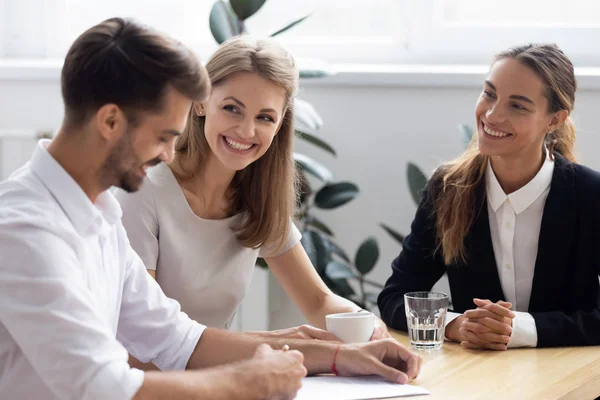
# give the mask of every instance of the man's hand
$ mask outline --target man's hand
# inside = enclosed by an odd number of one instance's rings
[[[306,376],[307,370],[303,365],[304,357],[299,351],[276,351],[266,344],[262,344],[257,349],[253,359],[258,362],[256,369],[258,381],[264,381],[266,387],[264,391],[266,399],[293,399],[300,388],[302,379]]]
[[[488,300],[474,299],[474,303],[479,307],[474,310],[469,310],[464,313],[460,322],[458,339],[459,338],[462,346],[471,349],[476,349],[507,350],[512,332],[512,320],[516,315],[509,309],[513,305],[507,302],[501,301],[494,303]]]
[[[366,343],[342,345],[340,348],[335,360],[336,368],[341,376],[379,375],[390,381],[405,384],[416,378],[419,374],[422,363],[422,358],[409,350],[394,339],[389,338]]]

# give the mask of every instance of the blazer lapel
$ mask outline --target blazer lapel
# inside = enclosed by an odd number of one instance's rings
[[[563,157],[556,155],[555,164],[550,190],[544,208],[542,219],[529,308],[529,312],[539,312],[559,308],[560,300],[558,296],[563,283],[564,274],[569,262],[569,254],[574,236],[576,221],[576,196],[574,171]],[[554,294],[550,297],[548,293]]]

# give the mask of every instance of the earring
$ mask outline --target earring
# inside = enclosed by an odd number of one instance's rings
[[[204,116],[204,112],[205,112],[204,108],[201,104],[197,104],[197,103],[193,105],[193,108],[197,116],[202,117],[200,116]]]

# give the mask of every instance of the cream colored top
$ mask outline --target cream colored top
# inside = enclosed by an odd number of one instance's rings
[[[231,228],[241,218],[241,214],[221,220],[209,220],[200,218],[192,211],[182,190],[169,167],[164,163],[150,169],[144,183],[138,192],[130,194],[118,189],[116,194],[123,211],[122,221],[132,246],[144,262],[147,269],[156,270],[156,278],[166,295],[180,302],[182,309],[193,319],[207,326],[228,329],[239,305],[243,299],[249,286],[257,258],[275,256],[283,253],[299,243],[301,235],[293,223],[285,246],[276,254],[270,248],[253,249],[245,247],[240,244]]]

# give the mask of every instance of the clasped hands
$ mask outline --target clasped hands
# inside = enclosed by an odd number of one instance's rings
[[[498,350],[502,351],[507,350],[511,337],[513,329],[513,321],[515,314],[510,309],[513,304],[503,301],[494,302],[475,298],[474,302],[477,307],[476,309],[468,310],[459,317],[450,322],[446,327],[446,337],[451,340],[458,342],[464,347],[470,349],[485,349]]]

